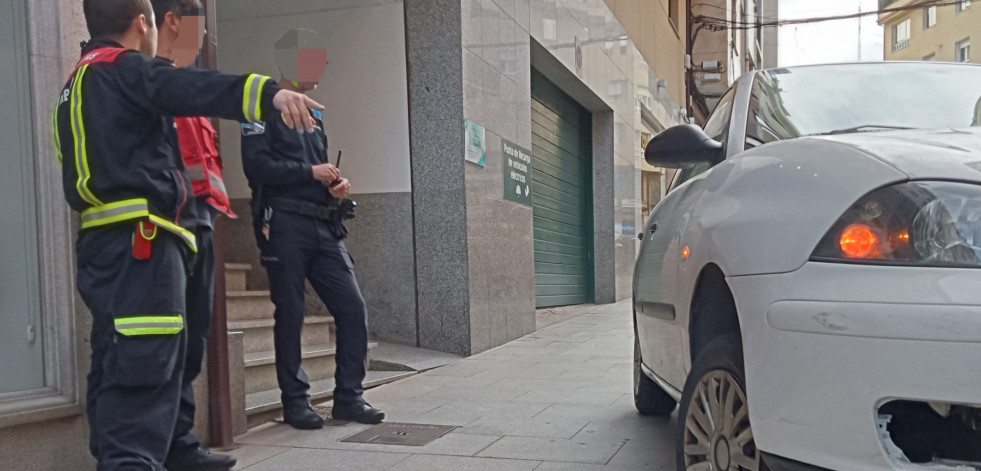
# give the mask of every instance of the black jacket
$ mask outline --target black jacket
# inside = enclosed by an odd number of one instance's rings
[[[261,186],[263,198],[282,197],[302,200],[322,205],[328,205],[333,197],[324,183],[313,178],[312,166],[327,163],[327,152],[328,146],[322,116],[319,111],[310,111],[315,121],[315,132],[300,134],[288,128],[282,119],[280,113],[274,111],[265,123],[242,124],[241,151],[244,169],[254,196]]]
[[[100,61],[80,66],[63,89],[53,119],[55,142],[62,165],[65,197],[72,209],[80,211],[124,200],[139,198],[148,199],[152,212],[178,224],[181,210],[193,197],[190,181],[185,177],[173,116],[212,116],[244,122],[262,119],[273,110],[273,97],[280,89],[274,81],[258,75],[240,76],[223,74],[213,71],[178,69],[168,62],[131,50],[121,51],[106,48],[123,48],[117,43],[107,39],[94,39],[82,50],[82,62],[100,56]]]

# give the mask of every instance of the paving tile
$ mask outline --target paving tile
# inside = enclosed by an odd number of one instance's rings
[[[543,463],[533,471],[611,471],[610,468],[604,465],[599,465],[563,462],[541,462]]]
[[[562,381],[547,379],[509,378],[502,378],[491,384],[491,387],[500,387],[523,388],[530,391],[542,390],[547,391],[570,391],[581,390],[590,384],[586,382],[566,381]]]
[[[334,450],[294,449],[271,458],[255,465],[245,468],[248,471],[322,471],[326,469],[334,469],[348,471],[374,471],[388,468],[408,458],[410,454],[360,451]]]
[[[588,425],[589,419],[570,417],[561,417],[553,419],[538,419],[531,417],[521,418],[494,416],[485,416],[480,419],[457,430],[458,433],[471,433],[476,434],[517,436],[547,438],[554,438],[571,439]]]
[[[389,471],[531,471],[537,468],[541,463],[540,461],[514,460],[491,458],[481,458],[426,455],[414,455],[390,468]]]
[[[676,470],[676,456],[674,440],[651,440],[644,437],[638,437],[623,446],[608,463],[608,467],[617,469],[630,470],[661,471],[671,471]]]
[[[409,446],[374,444],[359,444],[356,449],[361,450],[379,452],[395,452],[419,454],[459,456],[473,456],[500,439],[500,435],[465,434],[452,432],[423,446]]]
[[[568,462],[574,463],[601,464],[607,463],[622,446],[622,442],[615,443],[603,442],[590,442],[558,439],[523,437],[504,437],[481,452],[476,456],[517,459]]]
[[[666,443],[673,446],[677,428],[675,416],[661,417],[642,416],[634,410],[622,410],[601,416],[594,416],[586,426],[573,437],[574,440],[591,441],[626,441],[650,444],[661,443]],[[549,420],[557,420],[547,416],[535,418]]]
[[[240,470],[290,450],[290,448],[286,447],[255,445],[245,445],[233,450],[220,452],[220,453],[232,455],[236,458],[238,463],[234,470]]]
[[[540,403],[549,402],[555,404],[584,404],[606,406],[610,406],[622,397],[622,393],[599,392],[577,391],[563,391],[559,392],[544,390],[530,391],[513,399],[517,402],[531,402]]]
[[[549,408],[552,404],[526,402],[528,403],[493,401],[482,401],[478,402],[464,401],[457,401],[445,405],[431,412],[433,414],[440,413],[448,416],[476,414],[477,416],[474,421],[484,416],[491,416],[515,418],[529,418],[534,416]]]
[[[236,439],[236,443],[250,445],[280,446],[284,447],[334,449],[352,449],[356,447],[352,444],[338,442],[340,439],[365,429],[370,426],[355,423],[351,423],[344,426],[334,427],[327,427],[317,430],[298,430],[286,424],[280,424],[257,431],[251,432]]]
[[[420,398],[428,400],[469,401],[479,402],[486,401],[506,401],[514,399],[528,392],[528,388],[495,387],[491,386],[487,387],[440,386],[440,387],[424,394]]]

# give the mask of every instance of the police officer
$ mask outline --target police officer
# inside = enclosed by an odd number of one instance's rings
[[[335,320],[338,331],[334,399],[332,414],[334,418],[373,424],[383,421],[385,413],[368,405],[362,397],[367,351],[366,309],[353,270],[353,263],[342,241],[347,234],[343,224],[330,213],[338,198],[347,198],[351,186],[337,168],[327,162],[327,142],[321,111],[312,108],[310,114],[316,123],[314,134],[300,135],[290,130],[291,117],[275,113],[263,123],[243,124],[242,153],[244,168],[252,189],[257,241],[269,279],[272,300],[276,307],[274,334],[277,374],[286,422],[299,429],[315,429],[323,426],[323,419],[312,410],[309,400],[309,381],[301,366],[301,331],[304,319],[304,282],[308,279]],[[290,30],[277,42],[275,53],[284,88],[304,93],[315,88],[326,67],[326,43],[314,32],[307,30]]]
[[[187,348],[183,372],[183,381],[178,414],[170,450],[164,466],[170,471],[228,471],[236,464],[236,459],[228,455],[213,454],[202,449],[200,439],[191,433],[196,409],[193,382],[200,373],[212,319],[215,279],[214,236],[213,227],[218,212],[234,217],[224,185],[221,172],[223,165],[217,149],[216,132],[207,118],[199,117],[175,117],[181,153],[186,169],[186,175],[195,197],[188,202],[182,218],[182,225],[194,233],[198,247],[196,255],[191,259],[186,288],[186,315]],[[198,0],[151,0],[156,20],[158,43],[157,56],[179,67],[186,67],[194,62],[199,53],[205,33],[205,19]]]
[[[222,75],[216,72],[182,70],[154,57],[156,49],[155,17],[149,0],[84,0],[83,8],[91,40],[83,47],[81,60],[60,94],[52,125],[57,155],[62,163],[65,196],[70,207],[82,214],[76,250],[78,289],[93,318],[87,404],[92,450],[98,461],[98,471],[162,470],[174,430],[181,391],[185,347],[185,293],[187,257],[197,249],[196,236],[179,224],[191,192],[178,151],[178,139],[171,116],[213,115],[240,121],[260,121],[276,108],[306,131],[313,131],[307,108],[323,108],[302,94],[284,90],[267,77]]]

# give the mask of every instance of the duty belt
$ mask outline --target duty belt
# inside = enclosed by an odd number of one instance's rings
[[[136,198],[95,206],[86,210],[81,213],[81,229],[87,229],[101,227],[121,222],[147,220],[152,222],[161,228],[179,237],[195,252],[197,251],[195,234],[166,219],[155,214],[151,210],[148,200],[141,198]]]
[[[331,219],[331,209],[325,205],[320,205],[310,202],[290,198],[274,197],[269,197],[266,201],[267,205],[272,209],[328,221]]]

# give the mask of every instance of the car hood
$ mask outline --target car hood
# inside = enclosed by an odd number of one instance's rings
[[[912,130],[868,132],[815,137],[812,138],[833,141],[863,152],[887,164],[908,175],[910,179],[934,179],[967,181],[981,183],[981,128],[975,128],[928,130]]]

